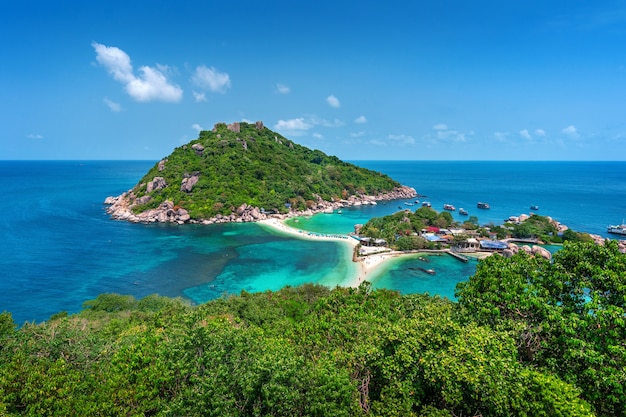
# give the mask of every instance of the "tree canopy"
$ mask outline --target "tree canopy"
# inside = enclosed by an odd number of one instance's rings
[[[358,288],[329,288],[313,285],[285,288],[280,291],[227,296],[195,307],[182,301],[153,295],[140,300],[127,296],[107,293],[85,303],[83,311],[75,315],[58,314],[43,324],[27,323],[17,329],[9,313],[0,314],[0,413],[10,416],[80,415],[295,416],[477,416],[612,416],[625,414],[624,367],[626,360],[626,332],[624,317],[626,255],[619,252],[616,243],[599,246],[587,243],[568,243],[549,261],[520,253],[508,259],[495,255],[480,262],[475,275],[458,286],[458,302],[419,294],[401,295],[395,291],[373,290],[366,282]]]

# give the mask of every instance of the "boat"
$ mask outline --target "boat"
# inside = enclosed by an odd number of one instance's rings
[[[478,202],[477,205],[478,208],[483,209],[489,209],[490,207],[488,203],[482,202]]]
[[[424,201],[422,204],[423,207],[431,207],[431,203],[427,201]]]
[[[418,270],[426,273],[431,275],[435,275],[436,273],[437,272],[433,269],[432,268],[428,269],[420,267],[414,268],[415,267],[411,267],[410,270]]]
[[[468,215],[467,209],[466,211],[464,208],[460,208],[459,210],[459,214],[462,215]]]
[[[539,206],[537,205],[531,205],[530,208],[532,210],[539,210]]]
[[[453,211],[457,210],[456,209],[453,205],[449,204],[444,204],[443,208],[445,209],[443,210]]]
[[[607,228],[607,232],[612,234],[625,235],[626,235],[626,222],[625,224],[623,220],[622,224],[618,225],[609,225]]]
[[[413,203],[409,202],[405,202],[404,204],[408,206],[413,206]]]
[[[420,204],[420,201],[419,200],[415,200],[415,204]]]

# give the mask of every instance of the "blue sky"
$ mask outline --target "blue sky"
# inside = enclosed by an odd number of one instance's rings
[[[262,120],[266,126],[301,144],[347,160],[403,159],[424,160],[626,160],[626,4],[622,1],[360,1],[127,1],[6,1],[0,1],[0,159],[135,159],[158,160],[218,122]]]

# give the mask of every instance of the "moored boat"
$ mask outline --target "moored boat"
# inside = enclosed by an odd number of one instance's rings
[[[489,209],[490,207],[488,203],[482,202],[478,202],[477,205],[478,208],[485,209]]]
[[[422,202],[422,206],[425,207],[431,207],[431,203],[427,201],[423,201],[425,202]]]
[[[625,235],[626,235],[626,223],[623,222],[622,224],[618,225],[609,225],[607,228],[607,232],[612,234]]]
[[[530,208],[532,210],[539,210],[539,206],[537,205],[531,205]]]
[[[444,204],[443,208],[445,209],[443,210],[453,211],[457,210],[456,209],[453,205],[449,204]]]
[[[459,210],[459,214],[462,215],[468,215],[467,209],[466,211],[464,208],[460,208]]]

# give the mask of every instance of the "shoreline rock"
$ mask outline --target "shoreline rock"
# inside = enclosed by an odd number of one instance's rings
[[[406,186],[400,186],[389,192],[376,195],[354,195],[346,199],[335,201],[326,201],[319,198],[315,207],[305,210],[291,210],[286,213],[266,213],[262,209],[244,204],[239,207],[229,215],[217,215],[208,219],[192,219],[187,210],[181,207],[175,206],[172,201],[165,201],[159,207],[136,214],[132,211],[133,207],[146,202],[135,197],[134,193],[130,190],[116,197],[110,196],[105,199],[104,204],[108,206],[106,211],[112,219],[139,223],[206,224],[253,222],[272,218],[283,219],[298,216],[307,216],[353,206],[368,205],[375,205],[379,201],[389,201],[416,197],[417,193],[414,188]]]

